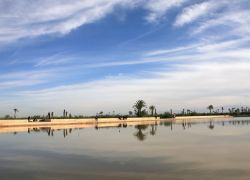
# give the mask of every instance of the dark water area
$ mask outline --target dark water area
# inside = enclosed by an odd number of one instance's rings
[[[0,134],[0,180],[10,180],[14,179],[23,180],[42,180],[47,179],[56,180],[73,179],[80,180],[84,179],[91,180],[100,179],[104,180],[109,179],[121,179],[136,180],[140,179],[155,180],[171,179],[176,180],[208,180],[212,179],[225,180],[250,180],[250,118],[236,118],[231,121],[227,121],[199,123],[192,123],[186,122],[175,124],[165,122],[146,125],[128,126],[101,128],[65,129],[52,131],[49,129],[33,129],[28,132]]]

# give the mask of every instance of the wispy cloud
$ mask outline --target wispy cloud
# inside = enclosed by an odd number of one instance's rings
[[[112,12],[114,7],[118,5],[123,6],[129,7],[136,3],[131,0],[98,0],[86,1],[78,0],[70,1],[60,0],[54,1],[46,0],[28,1],[30,0],[17,1],[19,2],[11,0],[7,1],[0,1],[0,42],[7,42],[16,40],[21,38],[28,37],[34,37],[42,35],[58,33],[59,34],[66,34],[82,25],[94,22],[104,17],[108,14]]]
[[[36,85],[42,84],[48,82],[50,78],[54,77],[55,73],[51,71],[47,70],[26,70],[28,71],[21,70],[23,71],[5,73],[1,73],[0,76],[0,90],[5,89],[11,89],[13,90],[19,87],[35,86]]]
[[[185,7],[181,13],[179,13],[173,25],[179,28],[188,24],[192,24],[193,29],[191,34],[194,35],[205,33],[209,33],[214,32],[210,30],[220,29],[225,31],[223,35],[229,35],[242,36],[249,35],[249,19],[243,17],[248,17],[250,13],[249,14],[249,9],[250,5],[248,0],[230,0],[232,1],[224,0],[218,1],[212,0],[208,0],[203,2],[195,4]]]
[[[129,8],[141,8],[147,10],[146,21],[155,23],[165,17],[168,11],[173,8],[179,7],[184,7],[183,11],[178,15],[174,25],[179,27],[191,23],[203,16],[205,19],[195,32],[200,32],[214,26],[223,25],[227,25],[233,23],[242,25],[237,30],[241,32],[245,31],[246,32],[250,32],[247,26],[248,22],[247,18],[241,18],[249,16],[248,8],[241,5],[247,2],[246,0],[233,0],[229,2],[226,0],[219,1],[211,0],[205,1],[200,3],[192,4],[192,1],[182,0],[99,0],[86,1],[80,0],[69,1],[61,0],[54,1],[44,0],[31,1],[25,0],[18,2],[11,0],[6,1],[4,0],[0,2],[0,42],[11,42],[19,39],[28,37],[30,38],[45,35],[57,34],[61,35],[66,34],[83,25],[95,22],[105,17],[114,11],[116,7]],[[221,11],[214,13],[220,7],[224,7],[225,8]],[[245,9],[244,13],[241,9]],[[208,19],[209,16],[213,19]],[[185,5],[189,5],[186,8]]]
[[[242,9],[243,10],[236,11],[232,11],[226,12],[222,14],[218,17],[216,18],[210,19],[204,22],[199,26],[197,28],[194,32],[195,34],[204,32],[205,31],[214,28],[219,27],[223,28],[228,28],[228,34],[231,34],[239,36],[245,36],[250,34],[249,25],[250,21],[247,17],[250,15],[250,11]]]
[[[172,49],[164,49],[151,51],[145,54],[145,59],[153,59],[158,62],[160,61],[164,62],[173,61],[178,64],[179,63],[191,63],[204,61],[213,62],[237,61],[250,61],[250,55],[249,50],[250,38],[240,38],[233,40],[228,40],[213,42],[207,43],[209,42],[199,42],[176,48]]]
[[[146,10],[147,8],[150,12],[146,19],[149,22],[156,22],[164,16],[168,10],[172,9],[171,8],[180,6],[187,0],[151,0],[147,3],[146,4]]]
[[[107,76],[102,79],[68,85],[58,86],[37,90],[26,90],[15,93],[16,100],[11,100],[12,106],[17,105],[22,102],[26,103],[23,109],[23,114],[28,114],[30,108],[35,106],[41,112],[46,113],[47,109],[52,109],[55,113],[60,113],[63,108],[69,109],[72,113],[76,114],[80,113],[85,114],[94,114],[98,111],[109,112],[115,110],[116,112],[127,113],[134,101],[139,98],[143,98],[150,104],[156,104],[159,112],[166,111],[171,108],[176,110],[184,108],[189,108],[205,110],[207,104],[213,104],[216,106],[233,105],[244,105],[250,103],[250,99],[246,96],[250,90],[250,85],[247,80],[250,70],[250,51],[244,44],[249,42],[244,39],[237,39],[215,43],[217,42],[191,44],[186,47],[182,47],[167,51],[158,53],[149,53],[149,59],[146,58],[139,61],[121,62],[109,62],[101,64],[95,64],[87,66],[87,68],[121,66],[138,63],[159,62],[165,62],[172,59],[176,63],[172,65],[166,64],[152,71],[146,72],[147,76],[140,71],[133,75],[121,75]],[[11,74],[5,77],[12,78]],[[14,77],[20,76],[17,73]],[[172,52],[177,53],[172,56]],[[88,104],[82,102],[92,102]],[[29,76],[27,73],[24,77]],[[52,100],[55,103],[51,104]]]
[[[199,47],[203,44],[201,43],[196,43],[198,44],[193,44],[185,46],[175,48],[171,49],[163,49],[151,51],[146,53],[145,56],[157,56],[167,54],[182,52],[189,50],[191,50]]]
[[[13,73],[0,73],[0,90],[6,94],[1,99],[10,98],[9,106],[22,106],[24,113],[28,114],[30,109],[35,106],[40,112],[45,112],[49,109],[58,112],[67,107],[72,113],[94,114],[101,110],[107,112],[115,110],[126,114],[134,102],[139,98],[145,99],[149,104],[156,104],[159,111],[165,111],[171,108],[176,109],[205,107],[211,103],[218,106],[233,104],[244,105],[250,103],[249,95],[250,85],[248,80],[250,69],[250,41],[249,18],[250,14],[249,9],[250,5],[248,0],[225,0],[219,1],[211,0],[203,1],[189,0],[100,0],[86,1],[80,0],[70,1],[62,0],[54,1],[46,0],[30,1],[26,0],[20,1],[8,0],[10,1],[0,1],[0,42],[10,42],[26,37],[30,38],[42,35],[60,34],[64,35],[83,25],[97,21],[112,13],[117,7],[124,8],[139,8],[144,10],[146,20],[157,29],[159,22],[163,21],[170,10],[176,8],[172,19],[177,18],[172,22],[168,23],[175,25],[167,30],[179,30],[184,37],[183,43],[177,42],[173,44],[159,38],[153,40],[152,46],[143,49],[144,46],[130,48],[136,56],[131,55],[127,60],[118,53],[111,58],[100,55],[104,58],[97,60],[93,57],[83,58],[85,56],[70,54],[58,54],[32,59],[31,68],[13,69]],[[151,35],[150,31],[128,41],[136,44],[136,40]],[[89,79],[82,74],[87,71],[96,74],[102,74]],[[153,66],[146,71],[138,65]],[[133,67],[125,69],[132,72],[121,75],[126,66]],[[47,82],[51,85],[32,89]],[[63,83],[56,83],[59,76]],[[18,91],[18,87],[28,87]],[[0,109],[6,108],[2,103]],[[115,73],[109,72],[115,69]]]
[[[60,34],[66,34],[79,27],[86,24],[92,23],[101,19],[112,13],[117,6],[124,8],[143,8],[148,10],[149,14],[146,19],[150,22],[154,22],[165,15],[166,11],[173,7],[180,5],[184,0],[145,0],[147,1],[139,0],[90,0],[92,1],[78,0],[71,1],[61,0],[54,1],[46,0],[31,1],[27,0],[18,1],[10,0],[6,1],[4,0],[0,2],[0,42],[12,42],[19,39],[27,37],[31,38],[43,35]]]
[[[66,55],[62,53],[58,53],[60,54],[56,54],[48,57],[42,58],[37,59],[34,66],[35,67],[51,66],[55,66],[64,65],[69,63],[73,61],[74,60],[74,56],[71,55],[71,56]]]
[[[215,10],[221,5],[223,1],[217,2],[219,1],[206,1],[208,2],[204,2],[197,4],[192,5],[188,7],[184,8],[183,12],[178,16],[176,21],[174,25],[177,26],[182,26],[186,24],[191,23],[201,17],[206,16],[210,16],[214,10]]]
[[[154,76],[150,78],[122,76],[108,77],[104,79],[87,83],[61,86],[42,90],[34,91],[19,92],[18,99],[25,99],[28,105],[32,99],[32,105],[40,108],[44,106],[48,109],[52,109],[56,112],[60,112],[62,108],[66,106],[72,113],[95,114],[99,109],[108,112],[118,110],[122,113],[127,113],[134,101],[139,98],[144,98],[149,104],[156,104],[159,111],[165,111],[170,108],[179,109],[187,107],[199,108],[207,106],[207,103],[212,103],[218,106],[228,104],[241,104],[250,103],[250,99],[244,97],[250,90],[250,84],[243,79],[249,76],[250,66],[249,62],[232,62],[230,63],[200,63],[189,65],[179,65],[176,67],[177,71],[167,72],[161,71],[161,73],[157,72]],[[29,106],[24,109],[28,112]],[[92,102],[87,104],[82,102]]]

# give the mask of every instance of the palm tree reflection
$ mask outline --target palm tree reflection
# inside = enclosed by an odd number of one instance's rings
[[[142,132],[145,131],[148,127],[148,125],[138,125],[134,127],[138,130],[134,135],[135,136],[136,136],[139,141],[144,141],[146,138],[146,133]]]
[[[208,127],[209,127],[209,129],[213,130],[214,129],[214,125],[211,120],[210,123]]]
[[[155,135],[157,130],[157,126],[155,125],[151,125],[150,135],[154,136]]]
[[[240,120],[222,121],[218,121],[210,118],[209,122],[193,122],[188,120],[184,120],[179,122],[173,121],[161,121],[151,122],[150,124],[144,125],[139,125],[133,126],[128,124],[124,122],[124,123],[117,124],[116,126],[98,126],[98,123],[94,126],[96,130],[109,129],[118,129],[119,131],[126,128],[131,128],[135,127],[136,131],[131,133],[140,141],[142,141],[146,140],[148,135],[151,136],[156,136],[158,130],[158,124],[161,126],[160,129],[162,132],[164,128],[165,130],[164,126],[167,127],[172,130],[174,125],[174,128],[178,126],[186,130],[193,127],[193,126],[200,125],[205,126],[214,131],[215,125],[220,126],[220,125],[224,127],[227,126],[245,126],[250,125],[250,120]],[[65,128],[55,129],[52,127],[29,127],[26,132],[30,134],[35,133],[45,133],[49,136],[54,136],[54,133],[59,132],[63,134],[64,139],[76,130],[81,130],[85,128]],[[15,136],[18,132],[12,132]]]

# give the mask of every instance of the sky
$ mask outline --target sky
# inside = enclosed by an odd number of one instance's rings
[[[155,105],[159,113],[173,109],[176,113],[184,108],[199,111],[206,111],[208,105],[213,104],[215,108],[235,106],[249,106],[250,99],[250,0],[105,0],[24,0],[20,1],[12,0],[0,0],[0,116],[12,115],[14,107],[19,109],[19,116],[42,114],[53,111],[57,115],[61,115],[64,108],[74,115],[93,115],[99,112],[128,114],[136,100],[141,99],[145,100],[148,106]]]

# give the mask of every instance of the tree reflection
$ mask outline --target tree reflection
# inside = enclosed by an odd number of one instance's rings
[[[159,124],[167,127],[170,126],[172,132],[173,128],[173,122],[171,121],[165,121],[163,122],[162,122]]]
[[[110,126],[103,126],[103,124],[102,123],[99,127],[97,122],[94,127],[96,130],[109,129],[116,129],[120,130],[118,132],[124,128],[128,128],[135,127],[136,131],[132,133],[139,141],[143,141],[146,140],[147,136],[156,136],[159,130],[158,127],[158,123],[161,127],[160,129],[161,131],[164,127],[168,127],[172,129],[173,129],[173,126],[178,126],[185,130],[197,125],[204,126],[214,131],[215,125],[224,127],[229,126],[246,126],[250,125],[250,120],[240,119],[227,120],[219,121],[215,119],[209,119],[209,121],[193,121],[189,120],[175,121],[153,121],[146,125],[135,125],[137,126],[130,125],[126,123],[125,122]],[[53,135],[57,132],[61,132],[59,133],[63,135],[64,139],[76,130],[81,130],[85,128],[65,128],[55,129],[52,127],[29,127],[26,132],[29,134],[36,133],[45,133],[49,136],[55,136]],[[12,132],[15,136],[18,132],[19,131],[14,130]]]
[[[144,141],[146,138],[146,133],[142,132],[145,131],[148,127],[148,125],[138,125],[134,127],[138,130],[134,135],[135,136],[136,136],[139,141]]]
[[[154,136],[155,135],[157,130],[157,126],[155,125],[151,125],[150,135]]]
[[[68,137],[68,129],[64,129],[63,132],[64,139],[67,135]]]
[[[210,123],[208,127],[209,127],[209,129],[213,130],[214,129],[214,125],[211,120]]]

